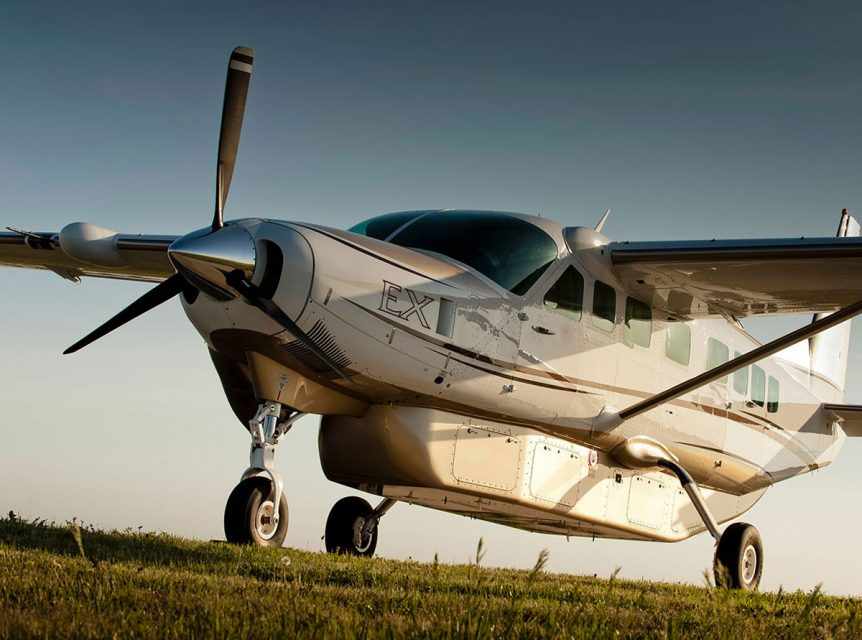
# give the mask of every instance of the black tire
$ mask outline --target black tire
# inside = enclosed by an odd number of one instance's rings
[[[730,588],[751,591],[757,590],[763,573],[764,559],[763,544],[758,530],[752,525],[745,523],[734,523],[729,526],[721,536],[716,550],[714,562],[715,585]]]
[[[289,519],[288,505],[286,497],[283,492],[280,500],[278,525],[273,528],[267,514],[272,509],[271,496],[271,481],[262,477],[253,477],[242,481],[233,490],[227,500],[224,517],[224,528],[227,541],[236,544],[249,544],[268,547],[281,547],[287,534]]]
[[[375,553],[379,527],[375,526],[370,536],[360,537],[359,528],[363,527],[373,510],[369,503],[360,497],[351,496],[343,498],[335,503],[328,516],[325,531],[325,543],[327,552],[332,553],[371,557]]]

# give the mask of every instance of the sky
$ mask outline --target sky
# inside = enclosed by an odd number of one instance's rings
[[[255,47],[255,68],[226,217],[279,217],[345,228],[376,213],[403,209],[476,208],[539,213],[568,225],[594,224],[607,206],[614,209],[604,233],[617,240],[832,236],[843,206],[862,213],[862,121],[859,117],[862,7],[859,3],[651,3],[367,2],[179,3],[36,3],[8,0],[0,5],[0,51],[4,64],[0,111],[0,224],[53,232],[78,219],[129,233],[182,234],[209,224],[212,213],[215,159],[227,56],[235,45]],[[228,407],[202,341],[176,303],[164,305],[73,357],[60,352],[146,290],[147,285],[93,279],[74,285],[50,273],[0,269],[0,403],[0,510],[62,522],[76,517],[103,527],[161,530],[202,539],[221,538],[224,501],[247,464],[249,438]],[[533,534],[402,504],[391,510],[381,524],[379,555],[464,563],[483,537],[489,565],[529,567],[546,547],[553,571],[653,579],[701,583],[712,558],[712,541],[706,534],[675,544],[570,539]],[[857,531],[862,527],[857,491],[862,444],[850,441],[834,466],[775,486],[744,519],[759,527],[766,545],[765,589],[810,589],[821,582],[826,592],[860,595]],[[290,502],[289,546],[318,550],[330,505],[352,491],[324,479],[317,455],[317,417],[300,420],[280,446],[277,458]],[[847,400],[862,402],[862,341],[856,339],[851,353]],[[780,334],[803,320],[792,318],[746,323],[763,340]]]

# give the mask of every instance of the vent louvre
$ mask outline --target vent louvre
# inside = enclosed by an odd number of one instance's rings
[[[334,338],[325,327],[323,321],[318,320],[307,334],[309,339],[319,348],[341,369],[346,369],[353,363],[336,342]],[[291,355],[315,372],[322,374],[335,374],[335,372],[312,351],[299,340],[295,340],[282,347]]]

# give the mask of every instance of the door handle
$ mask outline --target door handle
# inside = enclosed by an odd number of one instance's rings
[[[542,335],[556,335],[552,330],[545,328],[547,327],[532,325],[532,330]]]

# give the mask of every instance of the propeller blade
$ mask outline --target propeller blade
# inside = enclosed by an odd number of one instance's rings
[[[156,286],[95,330],[65,350],[63,354],[70,354],[77,351],[114,330],[152,309],[182,292],[187,285],[181,275],[175,274]]]
[[[349,378],[344,372],[300,327],[271,300],[258,295],[258,288],[244,279],[239,272],[229,273],[230,284],[236,288],[245,300],[262,311],[285,328],[332,370],[346,381],[350,382]]]
[[[216,181],[215,209],[212,230],[219,230],[223,225],[223,212],[230,186],[236,160],[248,90],[252,72],[254,53],[252,48],[236,47],[230,57],[228,66],[219,139]]]

